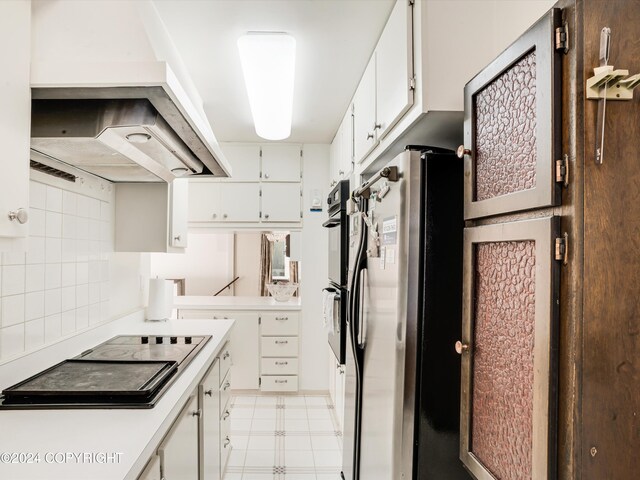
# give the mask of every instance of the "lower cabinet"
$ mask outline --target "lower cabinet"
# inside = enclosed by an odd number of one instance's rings
[[[232,448],[230,433],[231,349],[231,342],[227,342],[204,375],[197,388],[188,399],[164,438],[138,478],[138,480],[221,480],[224,476]]]
[[[345,367],[339,363],[331,350],[329,350],[329,391],[331,400],[334,406],[334,410],[339,429],[341,431],[343,431],[344,419],[345,390]]]
[[[266,312],[261,315],[260,347],[261,363],[261,372],[260,389],[264,392],[293,392],[298,390],[299,312]]]
[[[194,393],[189,399],[170,430],[158,449],[158,456],[160,460],[160,475],[163,480],[198,480],[199,470],[199,443],[198,438],[199,420],[202,413],[198,408],[198,399]]]

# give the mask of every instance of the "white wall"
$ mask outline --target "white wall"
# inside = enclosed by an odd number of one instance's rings
[[[234,295],[239,296],[260,296],[260,272],[261,250],[261,233],[239,233],[235,235],[235,275],[240,277],[235,286]]]
[[[168,278],[186,278],[185,295],[212,295],[233,279],[234,272],[233,263],[233,234],[227,233],[212,234],[190,233],[188,237],[188,246],[184,254],[149,253],[149,271],[151,277]],[[233,294],[228,289],[219,295],[226,295]]]
[[[0,262],[0,361],[4,361],[21,356],[95,327],[141,306],[142,302],[140,283],[140,254],[113,254],[113,192],[109,190],[108,182],[88,178],[73,184],[32,170],[30,186],[30,231],[26,253],[3,253]]]
[[[305,144],[303,148],[303,227],[300,237],[301,282],[300,289],[302,300],[302,320],[300,330],[300,371],[299,386],[301,390],[328,390],[328,371],[327,360],[328,350],[327,335],[322,325],[322,290],[328,282],[328,235],[322,224],[327,218],[326,205],[323,200],[323,212],[309,212],[313,190],[319,190],[325,200],[328,193],[329,177],[329,145]]]

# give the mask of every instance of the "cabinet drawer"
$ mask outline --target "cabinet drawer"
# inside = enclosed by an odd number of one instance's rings
[[[261,373],[264,375],[294,375],[298,374],[298,358],[286,358],[262,358],[261,363]]]
[[[220,387],[220,417],[224,411],[228,407],[231,391],[231,374],[229,373],[223,381]]]
[[[262,355],[264,357],[298,357],[298,337],[261,337]]]
[[[273,313],[264,313],[261,315],[262,319],[261,335],[298,335],[298,312],[281,312]]]
[[[231,443],[230,427],[231,425],[230,417],[228,417],[224,420],[221,420],[220,425],[220,440],[221,444],[220,453],[220,457],[221,471],[223,476],[226,469],[228,459],[230,454],[233,447]]]
[[[221,381],[220,385],[222,385],[222,380],[224,380],[228,373],[232,362],[231,354],[230,349],[230,344],[228,341],[223,347],[220,352],[219,359],[220,357],[220,377]]]
[[[265,392],[294,391],[298,391],[298,375],[288,375],[290,376],[281,375],[275,376],[263,375],[261,378],[261,391]]]

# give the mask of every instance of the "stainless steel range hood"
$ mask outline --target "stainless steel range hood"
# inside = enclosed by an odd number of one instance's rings
[[[178,177],[191,174],[212,173],[175,132],[147,99],[41,99],[32,100],[31,149],[38,152],[113,182],[169,182]]]

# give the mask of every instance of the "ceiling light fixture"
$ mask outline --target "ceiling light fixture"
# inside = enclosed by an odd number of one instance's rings
[[[293,37],[285,33],[269,32],[250,32],[238,38],[238,47],[256,133],[261,137],[270,140],[280,140],[288,138],[291,133],[296,41]]]

